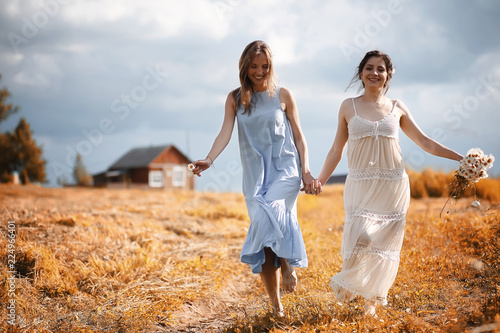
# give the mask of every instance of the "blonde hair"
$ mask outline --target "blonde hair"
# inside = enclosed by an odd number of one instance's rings
[[[244,107],[244,113],[251,111],[251,98],[253,90],[252,84],[250,79],[248,76],[248,70],[254,58],[255,57],[261,54],[265,54],[267,56],[269,73],[267,79],[267,91],[270,97],[274,95],[277,87],[276,83],[277,79],[274,70],[271,51],[269,46],[264,41],[256,40],[247,45],[242,53],[239,62],[239,71],[240,87],[232,92],[236,102],[236,111],[243,105]]]

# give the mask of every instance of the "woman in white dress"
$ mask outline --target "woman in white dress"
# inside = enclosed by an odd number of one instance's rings
[[[346,142],[349,173],[345,182],[344,195],[345,219],[341,252],[343,262],[341,271],[331,278],[330,284],[339,300],[348,301],[359,295],[366,299],[365,314],[375,315],[376,305],[386,305],[387,294],[395,279],[398,269],[400,252],[404,236],[405,218],[410,200],[410,188],[399,143],[399,128],[423,150],[434,155],[458,161],[462,159],[461,155],[425,135],[415,122],[407,107],[401,101],[385,97],[394,71],[390,57],[382,52],[375,50],[367,53],[360,63],[351,84],[361,81],[364,92],[358,97],[346,99],[341,105],[338,116],[338,128],[333,144],[327,156],[318,179],[322,185],[326,182],[337,166],[342,156]]]

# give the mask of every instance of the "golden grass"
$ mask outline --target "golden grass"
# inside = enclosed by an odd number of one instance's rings
[[[419,172],[412,170],[406,170],[409,176],[411,188],[411,197],[417,199],[429,197],[446,197],[450,195],[451,190],[450,185],[453,179],[453,173],[446,173],[442,171],[436,171],[432,169],[426,169],[421,172]],[[468,189],[460,196],[463,197],[475,197],[479,199],[484,199],[490,201],[500,201],[500,178],[486,178],[474,184],[472,188]]]
[[[4,268],[8,258],[7,221],[16,221],[16,326],[11,326],[4,318],[0,325],[1,331],[24,332],[175,332],[179,331],[226,332],[463,332],[478,326],[492,324],[500,331],[500,228],[497,196],[484,196],[480,208],[470,208],[471,197],[450,202],[439,218],[446,197],[413,199],[408,217],[399,273],[388,297],[389,305],[379,311],[378,319],[362,317],[363,300],[357,299],[344,306],[336,302],[328,285],[330,277],[341,269],[340,251],[344,213],[342,203],[342,185],[331,185],[318,197],[300,194],[298,204],[298,212],[309,260],[309,268],[297,269],[299,280],[298,292],[283,295],[286,317],[278,319],[271,316],[265,291],[259,277],[251,274],[248,267],[240,262],[239,255],[249,223],[243,195],[230,193],[202,193],[182,191],[113,190],[72,188],[50,189],[31,186],[0,186],[1,217],[0,260]],[[3,269],[0,275],[0,297],[5,305],[10,299],[8,273]],[[437,191],[436,176],[426,182]],[[0,317],[7,318],[7,307],[1,306]]]

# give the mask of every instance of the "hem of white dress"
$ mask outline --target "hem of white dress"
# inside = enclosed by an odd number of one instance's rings
[[[387,300],[386,296],[382,296],[364,292],[353,286],[341,278],[336,276],[333,276],[330,281],[330,287],[334,290],[337,300],[344,302],[348,302],[355,298],[356,296],[360,296],[377,304],[385,306],[387,304]]]

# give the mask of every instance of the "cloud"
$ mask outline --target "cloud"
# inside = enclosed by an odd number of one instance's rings
[[[213,2],[200,0],[187,1],[156,1],[148,0],[139,2],[133,1],[127,1],[118,6],[115,1],[106,0],[104,1],[76,1],[64,11],[63,18],[67,23],[79,27],[90,27],[101,29],[105,33],[106,28],[115,31],[128,32],[122,38],[157,40],[176,37],[187,34],[201,34],[217,40],[226,36],[230,28],[226,21],[222,20],[221,15],[229,13]]]
[[[255,0],[132,1],[35,0],[1,2],[0,7],[0,60],[3,83],[13,94],[12,103],[21,106],[21,112],[0,126],[3,131],[12,128],[20,116],[27,118],[37,138],[44,146],[44,155],[49,162],[67,165],[68,149],[86,146],[90,152],[83,159],[92,173],[102,171],[129,148],[141,145],[175,143],[195,158],[204,157],[221,126],[227,93],[238,86],[238,60],[244,47],[254,39],[263,39],[272,47],[279,83],[293,90],[299,107],[301,122],[309,145],[312,171],[318,174],[335,134],[338,108],[343,99],[357,94],[356,88],[344,91],[365,51],[377,48],[389,53],[397,69],[388,96],[402,100],[409,107],[423,130],[431,136],[438,133],[451,148],[464,153],[473,146],[483,147],[484,152],[500,155],[496,125],[500,120],[498,109],[500,85],[499,44],[495,42],[500,28],[500,3],[484,1],[428,1],[390,0],[382,2],[359,0],[292,2]],[[239,159],[236,135],[218,161],[219,169],[224,169],[225,163]],[[411,166],[443,165],[453,169],[454,164],[425,155]],[[421,150],[411,142],[402,138],[401,145],[407,159]],[[489,80],[488,95],[481,95],[480,81]],[[347,166],[343,160],[336,173],[347,172]],[[216,180],[206,176],[200,183],[206,186]],[[50,184],[55,184],[55,171],[49,170]],[[238,188],[238,176],[226,188]],[[493,172],[500,174],[500,167],[495,166]],[[454,105],[462,105],[462,111],[457,111]]]

